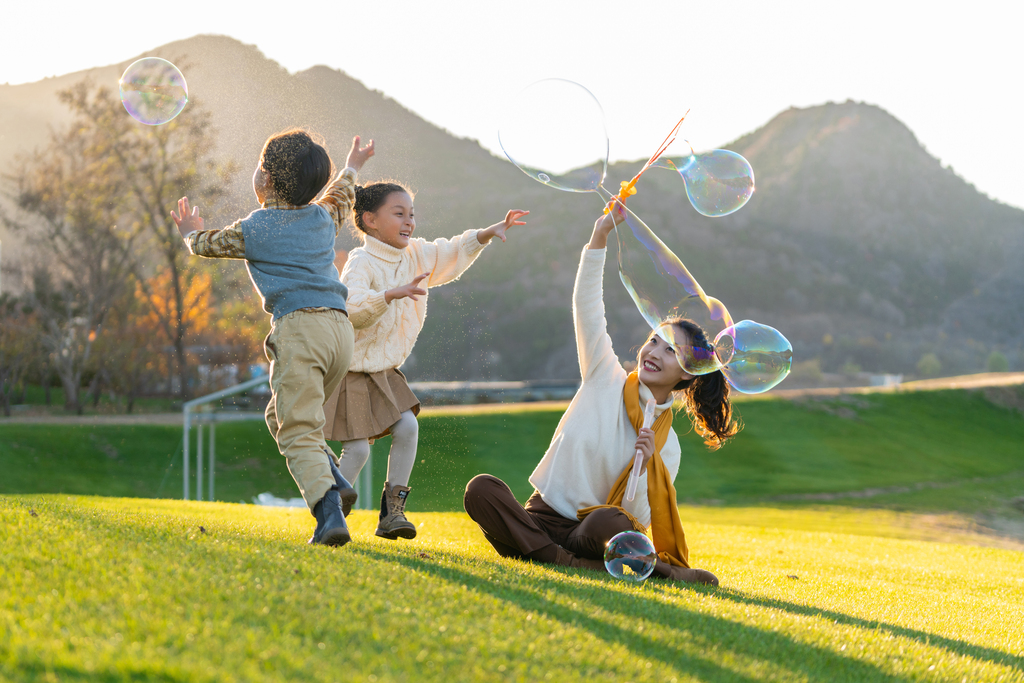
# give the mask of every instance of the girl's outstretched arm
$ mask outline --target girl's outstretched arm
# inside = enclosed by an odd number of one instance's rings
[[[500,238],[502,242],[506,242],[506,231],[514,225],[525,225],[525,221],[517,220],[529,214],[529,211],[517,210],[510,210],[503,221],[495,224],[477,232],[477,240],[482,244],[487,244],[494,237]]]

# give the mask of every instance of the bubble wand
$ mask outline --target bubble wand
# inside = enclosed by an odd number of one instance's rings
[[[626,495],[626,501],[633,501],[635,496],[643,463],[643,454],[639,447],[636,451],[632,470],[628,480]],[[649,429],[653,423],[656,404],[655,400],[652,398],[647,401],[644,411],[644,415],[642,429]]]
[[[629,181],[622,181],[620,184],[621,188],[619,193],[616,197],[609,201],[604,210],[604,214],[608,214],[614,207],[616,200],[624,204],[628,197],[636,194],[635,185],[643,174],[661,157],[671,144],[675,141],[678,130],[688,114],[689,110],[687,111],[670,132],[656,151],[635,176]]]

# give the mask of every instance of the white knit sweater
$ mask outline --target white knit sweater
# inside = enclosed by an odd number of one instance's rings
[[[576,519],[577,510],[587,506],[605,504],[609,492],[622,472],[634,459],[637,433],[628,416],[623,399],[623,390],[627,376],[613,349],[611,339],[607,333],[602,286],[606,249],[587,249],[583,251],[573,294],[573,312],[582,384],[560,421],[548,449],[529,479],[547,504],[567,519]],[[623,500],[623,507],[645,525],[650,526],[650,506],[647,497],[647,475],[645,471],[640,480],[634,502]],[[678,438],[673,428],[660,455],[674,480],[678,472],[681,454]],[[643,406],[651,396],[650,390],[640,383],[640,402]],[[656,407],[656,415],[672,407],[672,398]]]
[[[426,316],[427,295],[419,296],[417,302],[408,297],[385,303],[385,291],[411,283],[416,275],[429,272],[430,276],[419,285],[425,288],[439,286],[455,280],[470,266],[485,247],[477,238],[478,230],[469,230],[451,239],[440,238],[431,242],[418,238],[411,239],[407,249],[397,249],[366,234],[364,246],[351,250],[340,279],[348,287],[347,310],[355,331],[354,350],[349,372],[373,373],[401,366],[411,353]]]

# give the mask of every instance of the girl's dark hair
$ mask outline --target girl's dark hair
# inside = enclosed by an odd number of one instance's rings
[[[403,192],[412,195],[410,191],[398,183],[390,182],[380,182],[365,186],[355,186],[355,199],[352,211],[353,222],[358,229],[360,233],[367,233],[367,228],[363,220],[363,213],[368,212],[374,213],[384,204],[390,194],[397,192]]]
[[[696,376],[680,382],[673,388],[673,392],[680,392],[683,405],[697,433],[704,438],[704,443],[712,450],[716,450],[741,430],[741,424],[732,418],[732,409],[729,397],[730,388],[722,372],[716,371],[711,373]],[[713,348],[703,328],[692,320],[680,317],[665,320],[663,324],[669,324],[685,332],[692,346],[713,353]]]
[[[330,157],[319,139],[315,140],[310,132],[296,128],[277,133],[267,140],[262,151],[260,165],[269,178],[275,195],[279,199],[295,206],[302,206],[313,200],[329,181],[333,172],[333,167]]]

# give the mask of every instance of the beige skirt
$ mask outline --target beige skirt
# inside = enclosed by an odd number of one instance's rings
[[[420,412],[420,402],[410,388],[404,374],[395,368],[370,374],[361,372],[348,372],[339,387],[323,406],[326,419],[324,434],[326,439],[336,441],[348,441],[360,439],[377,439],[388,435],[392,426],[400,419],[401,413],[411,409],[415,415]]]

